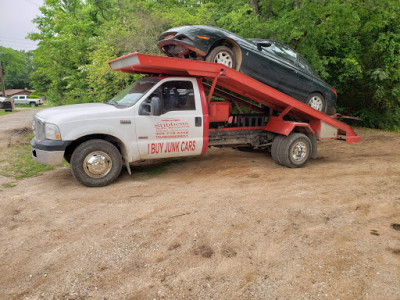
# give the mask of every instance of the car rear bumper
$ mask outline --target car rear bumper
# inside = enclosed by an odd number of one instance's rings
[[[36,162],[45,165],[52,166],[61,165],[64,154],[66,148],[70,143],[70,141],[63,141],[45,140],[38,142],[34,137],[31,141],[31,145],[32,157]]]

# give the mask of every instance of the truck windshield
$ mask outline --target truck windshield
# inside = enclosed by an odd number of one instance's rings
[[[112,104],[116,104],[119,106],[129,107],[134,105],[147,91],[160,81],[160,79],[154,78],[141,78],[140,80],[130,85],[113,98],[107,103]]]

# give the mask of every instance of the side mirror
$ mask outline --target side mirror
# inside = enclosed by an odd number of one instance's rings
[[[260,52],[262,49],[262,47],[270,47],[272,44],[269,42],[260,42],[258,43],[257,44],[257,48]]]
[[[153,115],[157,116],[161,115],[162,110],[162,106],[160,98],[155,95],[152,95],[150,99],[148,99],[141,105],[139,113],[141,115]]]
[[[161,115],[162,107],[161,101],[159,97],[155,96],[154,95],[151,99],[150,104],[150,109],[151,115],[153,115],[157,116]]]

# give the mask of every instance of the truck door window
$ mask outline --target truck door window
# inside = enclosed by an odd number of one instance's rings
[[[171,81],[163,84],[160,88],[163,106],[163,114],[169,111],[196,110],[195,103],[193,85],[191,81]]]

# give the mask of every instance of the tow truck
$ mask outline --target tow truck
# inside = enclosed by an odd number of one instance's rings
[[[328,116],[285,94],[248,76],[223,65],[204,61],[189,60],[136,53],[132,53],[108,62],[111,70],[146,75],[116,98],[107,103],[82,104],[51,108],[41,111],[35,115],[33,125],[35,137],[31,140],[32,156],[35,161],[47,165],[60,165],[64,157],[70,163],[73,176],[81,183],[87,186],[105,186],[115,181],[118,177],[124,164],[131,175],[130,163],[144,160],[199,155],[204,155],[210,146],[239,148],[246,147],[269,150],[274,161],[279,164],[291,168],[303,167],[311,158],[317,158],[317,141],[328,139],[344,140],[348,143],[358,143],[360,139],[350,126],[340,121],[334,116]]]

